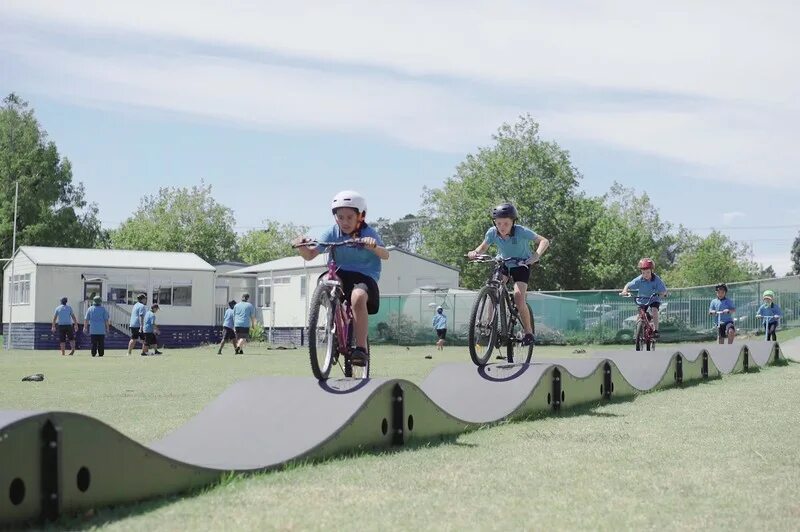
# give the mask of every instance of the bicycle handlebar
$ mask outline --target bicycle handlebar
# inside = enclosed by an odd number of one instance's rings
[[[500,264],[505,264],[512,261],[516,261],[518,266],[527,266],[536,264],[540,261],[528,262],[531,257],[525,258],[519,258],[515,257],[507,258],[496,257],[491,255],[483,254],[482,255],[478,255],[474,258],[469,258],[469,255],[463,255],[472,263],[488,263],[492,262]]]
[[[359,239],[344,240],[346,241],[329,242],[313,240],[309,240],[298,244],[292,244],[292,248],[311,247],[321,246],[330,247],[337,247],[344,246],[353,247],[364,246],[363,242]]]

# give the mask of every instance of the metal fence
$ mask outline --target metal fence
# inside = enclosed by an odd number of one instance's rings
[[[535,314],[537,343],[550,344],[625,343],[632,339],[636,316],[636,306],[633,300],[620,297],[617,290],[596,290],[589,291],[529,292],[526,297]],[[437,306],[442,306],[448,321],[448,341],[452,344],[466,344],[469,315],[476,296],[476,291],[452,290],[381,296],[380,313],[370,317],[370,341],[375,344],[420,345],[434,342],[436,337],[431,323]],[[660,342],[688,342],[712,340],[716,337],[715,318],[708,314],[710,302],[716,297],[713,285],[688,288],[670,289],[670,295],[662,303],[660,317]],[[730,284],[728,296],[736,304],[735,325],[740,334],[758,334],[762,323],[756,318],[763,290],[770,289],[776,293],[776,301],[782,308],[784,316],[781,328],[800,326],[800,276],[782,278]]]

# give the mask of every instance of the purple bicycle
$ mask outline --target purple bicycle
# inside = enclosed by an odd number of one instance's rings
[[[346,301],[341,281],[337,274],[337,266],[335,262],[335,248],[342,246],[358,247],[363,246],[358,238],[345,241],[332,242],[307,241],[293,247],[315,247],[321,245],[330,249],[331,258],[328,264],[328,270],[316,288],[312,297],[308,320],[308,341],[311,371],[318,380],[327,379],[333,366],[339,365],[345,377],[364,379],[369,378],[371,361],[367,360],[363,366],[352,364],[351,357],[355,340],[353,332],[353,314],[350,303]]]

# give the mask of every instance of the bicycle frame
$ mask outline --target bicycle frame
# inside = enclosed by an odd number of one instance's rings
[[[331,299],[335,298],[339,301],[335,308],[334,321],[336,329],[337,343],[337,353],[348,357],[350,353],[350,326],[353,320],[353,315],[351,307],[344,297],[341,281],[337,274],[338,268],[335,261],[335,248],[331,247],[331,259],[327,264],[328,269],[325,280],[322,282],[330,288]]]
[[[509,290],[509,285],[511,282],[511,276],[503,273],[502,269],[509,261],[516,261],[517,265],[527,259],[517,258],[512,258],[506,259],[491,257],[475,259],[474,262],[495,262],[494,270],[485,284],[492,287],[496,290],[498,298],[498,303],[500,306],[504,302],[509,311],[509,322],[505,323],[506,315],[502,312],[500,313],[501,325],[501,331],[511,331],[515,322],[523,323],[513,296],[513,289]],[[521,340],[517,338],[509,338],[506,340],[516,342]],[[503,277],[507,280],[503,283]],[[499,336],[497,340],[502,340]]]

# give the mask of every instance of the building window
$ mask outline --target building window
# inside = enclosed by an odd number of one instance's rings
[[[153,303],[159,304],[159,306],[172,305],[172,285],[168,283],[162,283],[153,286]]]
[[[107,301],[111,303],[121,304],[125,304],[127,300],[127,288],[125,284],[110,284],[107,289]]]
[[[307,289],[307,278],[304,274],[300,279],[300,295],[301,299],[306,297]]]
[[[140,280],[135,280],[129,279],[127,285],[127,305],[133,305],[137,303],[137,297],[141,294],[148,294],[147,285],[146,281]]]
[[[282,277],[276,277],[272,280],[272,284],[274,285],[283,284],[290,284],[291,280],[291,276],[284,276]]]
[[[192,287],[190,281],[173,281],[172,300],[172,306],[192,306]]]
[[[263,308],[269,308],[271,301],[271,286],[270,281],[267,277],[263,279],[257,279],[256,300],[256,306]]]
[[[23,305],[30,304],[30,289],[31,273],[16,275],[9,279],[9,287],[10,301],[12,305]]]

